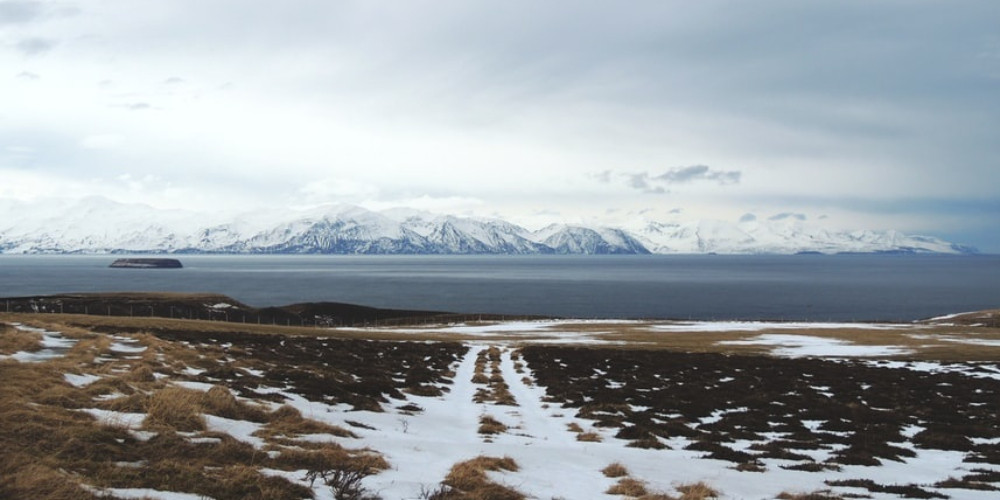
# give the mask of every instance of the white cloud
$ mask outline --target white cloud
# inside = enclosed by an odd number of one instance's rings
[[[80,146],[85,149],[96,150],[105,150],[116,149],[125,143],[125,137],[119,134],[111,133],[107,133],[105,134],[97,134],[84,137],[80,142]]]

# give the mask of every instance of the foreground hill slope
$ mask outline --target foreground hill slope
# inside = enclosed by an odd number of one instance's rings
[[[995,418],[1000,389],[1000,333],[996,328],[946,325],[700,324],[677,322],[481,322],[385,328],[316,329],[172,319],[0,312],[0,420],[0,498],[300,499],[305,498],[504,498],[818,499],[893,498],[988,499],[1000,492],[1000,434]],[[965,345],[964,354],[991,355],[980,360],[932,361],[941,352],[930,345]],[[638,329],[667,343],[654,346],[637,339]],[[791,342],[807,348],[788,351]]]

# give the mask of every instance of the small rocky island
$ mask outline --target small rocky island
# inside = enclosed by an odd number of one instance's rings
[[[114,268],[128,268],[157,269],[182,268],[183,266],[179,260],[170,258],[122,258],[114,261],[109,267]]]

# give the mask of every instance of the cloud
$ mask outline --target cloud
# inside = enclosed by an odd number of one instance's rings
[[[670,192],[669,188],[673,186],[698,182],[711,182],[723,186],[736,184],[740,182],[742,175],[741,171],[730,171],[716,170],[704,165],[693,165],[693,166],[673,168],[661,174],[652,174],[645,172],[619,173],[617,176],[624,179],[624,184],[630,188],[651,194],[665,194]],[[608,170],[591,176],[602,183],[611,183],[614,175]]]
[[[175,77],[170,77],[164,80],[163,83],[167,85],[174,85],[183,83],[186,81],[182,78],[178,77],[174,76]]]
[[[757,216],[755,214],[751,213],[747,213],[745,214],[739,218],[739,222],[752,222],[757,220]]]
[[[379,188],[371,184],[345,178],[328,178],[311,181],[301,186],[298,191],[305,201],[314,203],[341,202],[358,203],[376,198],[380,192]]]
[[[610,184],[612,180],[612,174],[610,170],[606,170],[595,174],[591,174],[591,177],[601,183],[606,184]]]
[[[80,141],[80,146],[85,149],[96,150],[102,150],[115,149],[124,143],[124,137],[118,134],[97,134],[88,136]]]
[[[653,186],[650,181],[651,179],[649,174],[645,173],[639,173],[637,174],[627,174],[627,185],[632,188],[651,194],[664,194],[667,192],[665,188],[661,186]]]
[[[695,165],[691,166],[674,168],[663,174],[653,177],[654,180],[663,181],[670,184],[679,184],[702,180],[714,181],[722,185],[735,184],[739,183],[742,174],[738,171],[725,171],[713,170],[709,167],[705,165]]]
[[[791,219],[795,219],[801,221],[807,220],[807,216],[805,214],[799,213],[784,212],[772,216],[767,219],[773,221],[777,221]]]
[[[26,56],[35,56],[47,53],[57,45],[56,41],[49,39],[37,37],[23,39],[16,43],[15,47]]]
[[[133,110],[144,110],[149,109],[152,107],[149,103],[143,102],[138,102],[134,103],[131,103],[124,106],[126,109]]]
[[[43,3],[35,1],[21,1],[15,0],[0,2],[0,26],[10,24],[21,24],[30,22],[35,20],[42,16],[43,12]]]
[[[35,73],[24,71],[17,75],[17,78],[25,80],[36,80],[41,79],[39,75]]]

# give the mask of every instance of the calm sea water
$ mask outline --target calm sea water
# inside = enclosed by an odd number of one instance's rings
[[[254,306],[276,305],[312,301],[337,301],[380,307],[508,314],[534,314],[590,318],[765,319],[810,320],[912,320],[956,312],[1000,307],[1000,256],[874,256],[870,255],[724,256],[179,256],[186,268],[178,270],[110,269],[114,256],[28,256],[0,255],[0,297],[95,291],[165,291],[220,292]]]

